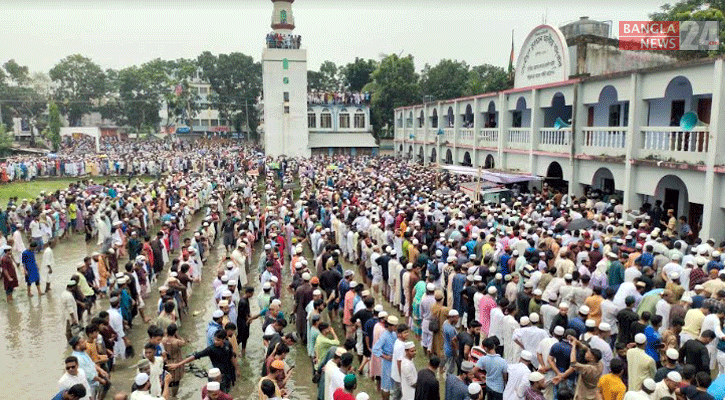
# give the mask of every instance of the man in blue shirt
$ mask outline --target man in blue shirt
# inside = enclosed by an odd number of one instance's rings
[[[393,387],[393,383],[391,375],[392,369],[392,359],[395,341],[397,337],[396,333],[394,332],[399,321],[397,317],[393,316],[388,316],[386,320],[386,330],[376,342],[373,346],[372,353],[376,356],[381,358],[381,384],[382,398],[385,400],[389,399]]]
[[[86,390],[84,386],[80,384],[76,384],[66,390],[63,390],[56,394],[51,400],[79,400],[86,396]]]
[[[641,264],[642,268],[648,266],[652,267],[654,258],[652,254],[653,250],[653,249],[652,245],[647,245],[646,247],[645,245],[645,250],[635,261],[635,262],[639,261]]]
[[[554,399],[558,398],[558,391],[567,388],[573,392],[575,381],[575,375],[570,367],[571,351],[572,346],[565,338],[572,336],[576,336],[576,331],[572,329],[567,329],[560,341],[552,346],[549,353],[548,363],[551,368],[557,375],[551,380],[554,385]]]
[[[712,269],[719,271],[723,269],[723,265],[720,261],[720,252],[717,251],[713,251],[712,255],[712,259],[707,263],[706,268],[706,272],[709,274]]]
[[[459,319],[459,312],[453,308],[448,314],[448,319],[444,322],[443,326],[444,352],[446,360],[444,371],[449,374],[453,374],[457,366],[458,342],[457,335],[458,333],[455,327]]]
[[[472,382],[474,365],[471,361],[463,361],[461,365],[461,372],[458,376],[451,374],[447,374],[445,385],[445,400],[469,400],[468,385]]]
[[[466,275],[462,271],[460,265],[456,265],[455,268],[456,273],[453,278],[452,282],[453,300],[453,309],[457,310],[460,315],[465,311],[461,299],[461,292],[462,292],[466,282]]]
[[[500,256],[499,263],[499,271],[500,271],[502,275],[506,275],[509,273],[508,268],[508,262],[511,257],[512,250],[507,246],[504,253]]]
[[[714,400],[722,400],[725,396],[725,374],[721,374],[711,383],[706,392],[713,396]]]
[[[475,254],[475,251],[476,241],[478,237],[477,235],[472,235],[469,241],[466,242],[465,245],[466,246],[468,255]]]
[[[87,380],[92,392],[96,392],[96,394],[103,393],[110,388],[110,382],[108,373],[95,364],[87,353],[86,354],[87,343],[86,339],[75,336],[69,340],[69,344],[73,350],[71,355],[76,357],[78,360],[78,365],[79,369],[84,371]]]
[[[575,330],[574,336],[577,338],[581,338],[586,331],[586,326],[584,322],[587,318],[590,311],[589,306],[584,305],[579,308],[578,316],[577,316],[569,320],[567,328]]]
[[[223,311],[219,310],[215,310],[212,316],[213,320],[208,323],[206,335],[207,342],[207,346],[213,345],[214,341],[214,337],[215,333],[219,330],[223,330],[223,327],[221,323],[224,316]]]
[[[654,359],[657,364],[660,360],[659,346],[661,345],[661,336],[658,331],[662,323],[663,317],[660,315],[654,315],[651,319],[649,325],[645,328],[644,332],[646,339],[645,353]]]
[[[487,354],[479,359],[474,370],[474,375],[478,374],[480,370],[486,371],[486,391],[488,400],[503,400],[503,393],[508,374],[507,369],[507,363],[500,355],[495,352],[496,346],[496,342],[492,336],[483,341],[483,346]]]

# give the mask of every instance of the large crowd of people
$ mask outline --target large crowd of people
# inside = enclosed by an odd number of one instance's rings
[[[209,357],[208,383],[198,389],[203,399],[226,399],[241,379],[239,363],[246,355],[251,329],[261,329],[265,354],[256,388],[260,400],[295,397],[290,379],[308,379],[317,385],[317,399],[468,400],[580,400],[722,400],[725,395],[725,275],[721,242],[693,238],[672,210],[662,210],[660,204],[634,212],[622,209],[616,196],[569,196],[545,185],[517,190],[511,201],[499,204],[475,201],[457,191],[458,177],[437,178],[437,171],[390,158],[349,157],[270,160],[248,147],[231,154],[222,144],[210,142],[179,155],[175,150],[157,150],[189,161],[147,184],[140,181],[96,185],[89,180],[29,201],[12,200],[4,223],[2,273],[9,302],[23,274],[29,296],[44,293],[52,279],[54,245],[62,246],[64,236],[80,230],[99,245],[99,251],[88,256],[61,294],[70,354],[65,360],[57,399],[103,399],[111,383],[115,360],[136,358],[134,383],[115,383],[117,399],[173,398],[183,380],[185,363]],[[213,312],[205,330],[206,347],[183,358],[179,325],[196,323],[186,304],[201,283],[201,274],[213,274]],[[290,352],[307,354],[313,374],[296,376],[286,360]],[[149,333],[143,343],[127,343],[127,332],[139,325]],[[143,304],[152,287],[160,292],[159,304]],[[220,252],[221,264],[207,262],[212,252]],[[109,301],[110,309],[98,311],[100,301]],[[191,217],[202,213],[198,227]],[[357,389],[364,380],[369,393]],[[452,190],[436,190],[441,183]]]
[[[272,32],[267,35],[266,40],[268,48],[281,49],[299,49],[301,45],[301,35],[284,34]]]
[[[369,92],[334,92],[312,91],[308,93],[308,104],[319,105],[356,105],[369,104],[371,99]]]
[[[9,157],[0,164],[0,182],[30,181],[40,178],[67,177],[97,177],[151,175],[156,176],[167,173],[173,173],[183,170],[191,155],[195,153],[190,142],[179,140],[156,140],[130,141],[104,137],[100,141],[100,150],[96,152],[93,140],[86,137],[74,138],[67,137],[59,152],[40,157],[24,155]],[[198,140],[194,149],[203,152],[213,151],[216,140]]]

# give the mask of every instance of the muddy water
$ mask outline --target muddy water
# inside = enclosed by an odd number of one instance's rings
[[[75,271],[75,265],[96,249],[95,242],[87,244],[80,234],[60,243],[55,249],[56,267],[52,279],[52,290],[45,296],[28,298],[23,285],[15,291],[15,302],[10,303],[0,300],[0,374],[1,398],[32,399],[50,399],[57,391],[57,381],[63,373],[63,360],[70,352],[65,339],[59,298],[65,283]],[[189,313],[182,322],[180,333],[189,343],[184,349],[184,356],[204,348],[206,327],[215,308],[211,283],[215,276],[215,268],[225,255],[225,250],[218,240],[209,254],[201,282],[194,287]],[[264,351],[262,340],[261,320],[257,319],[252,323],[246,357],[240,360],[241,377],[230,394],[236,399],[256,399]],[[312,372],[311,363],[302,345],[293,346],[286,363],[295,367],[289,385],[292,399],[316,399],[317,387],[311,382]],[[113,385],[107,400],[120,391],[130,392],[135,370],[134,366],[140,355],[133,359],[118,362],[111,376]],[[200,399],[200,389],[207,380],[187,372],[182,380],[177,399]],[[139,355],[146,340],[146,325],[137,317],[133,329],[126,333]],[[149,317],[154,318],[152,307],[158,303],[158,282],[146,300]],[[358,391],[365,391],[375,398],[374,384],[367,378],[358,378]],[[261,245],[257,243],[248,282],[259,282],[256,266]],[[294,303],[290,293],[283,290],[282,299],[285,316],[290,314]],[[207,358],[192,363],[203,369],[212,368]],[[108,308],[107,300],[98,300],[94,313]],[[415,362],[420,369],[426,364],[420,350]],[[259,312],[255,299],[260,287],[257,283],[257,291],[251,303],[252,313]],[[284,275],[284,287],[289,283],[289,276]],[[190,226],[198,226],[198,215]],[[389,305],[383,301],[386,311],[391,312]],[[164,271],[158,281],[164,281],[166,276]],[[341,328],[337,325],[339,337],[343,337]],[[346,264],[345,268],[357,270]],[[288,274],[288,268],[283,268],[284,273]],[[295,329],[291,325],[287,330]]]

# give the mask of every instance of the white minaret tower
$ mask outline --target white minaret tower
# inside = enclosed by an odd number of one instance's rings
[[[271,26],[273,31],[267,38],[262,56],[264,112],[264,140],[265,154],[273,156],[283,155],[292,157],[297,156],[310,157],[307,115],[307,61],[306,50],[299,48],[300,38],[293,33],[295,26],[291,7],[294,0],[271,0],[274,8]]]

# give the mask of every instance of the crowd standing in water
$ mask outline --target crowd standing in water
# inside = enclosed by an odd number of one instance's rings
[[[296,397],[288,382],[295,374],[285,360],[291,351],[306,352],[314,369],[310,380],[318,385],[318,400],[384,399],[405,400],[443,399],[573,400],[722,400],[725,395],[725,363],[723,242],[694,240],[685,221],[658,205],[636,211],[623,210],[616,197],[569,197],[544,184],[540,189],[517,189],[512,201],[499,204],[477,202],[458,192],[458,178],[444,179],[450,191],[438,191],[436,171],[389,158],[348,157],[270,160],[249,147],[230,152],[225,143],[205,142],[189,150],[157,149],[160,158],[181,158],[156,181],[94,184],[89,180],[26,202],[13,199],[2,219],[4,253],[0,261],[8,302],[21,276],[25,278],[28,296],[46,293],[52,287],[53,247],[69,234],[83,232],[101,248],[87,258],[61,294],[70,353],[54,399],[103,399],[113,385],[116,399],[173,399],[183,378],[185,365],[198,358],[210,358],[209,382],[199,389],[202,399],[231,399],[227,392],[241,379],[238,360],[245,356],[250,331],[260,319],[266,354],[256,392],[261,400]],[[198,288],[201,274],[213,273],[214,313],[205,330],[207,347],[183,358],[179,324],[194,321],[186,300]],[[133,382],[111,382],[115,361],[131,357],[138,372]],[[128,343],[127,332],[140,324],[149,336],[144,343]],[[227,257],[218,265],[207,264],[208,253],[220,244]],[[362,379],[375,381],[377,392],[370,395],[356,388]],[[160,292],[159,304],[143,304],[153,286]],[[414,362],[417,352],[424,352],[428,364],[419,369]],[[110,309],[98,310],[99,298],[108,298]],[[192,228],[191,218],[203,213],[201,226]],[[294,304],[293,315],[284,315],[282,305]],[[192,229],[193,235],[182,240],[182,232]]]

